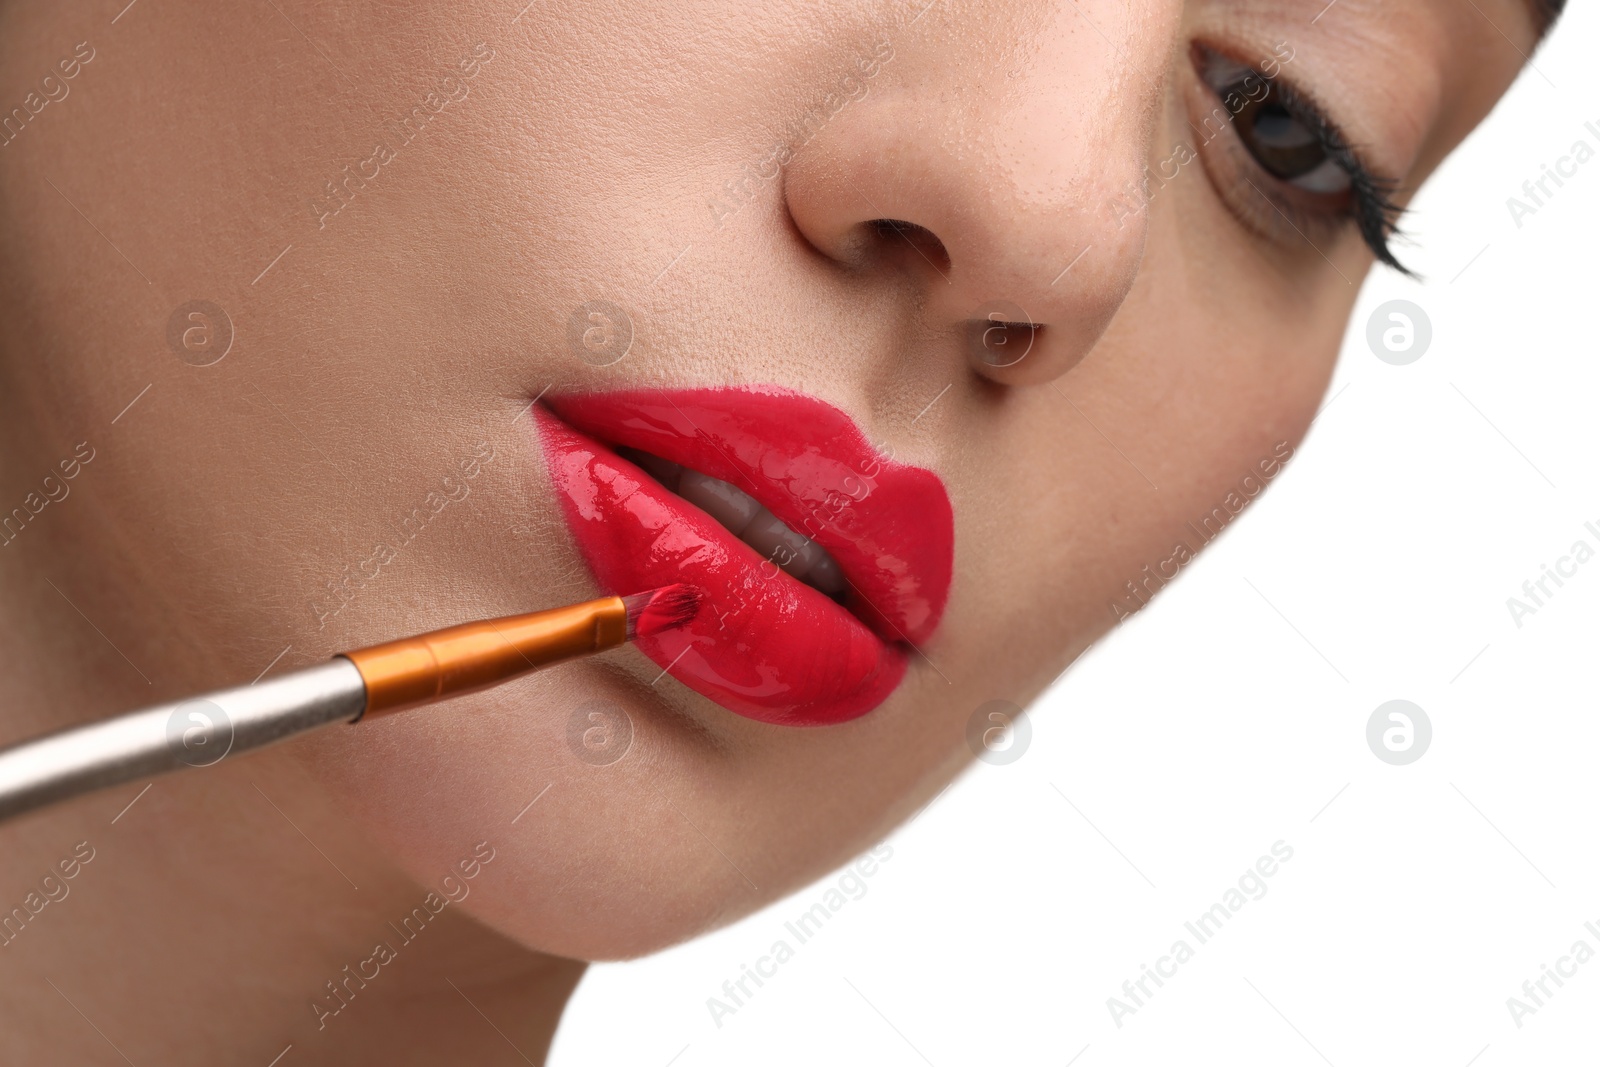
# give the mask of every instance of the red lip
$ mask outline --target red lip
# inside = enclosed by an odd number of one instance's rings
[[[846,414],[820,400],[777,388],[725,388],[570,395],[545,400],[555,414],[535,408],[549,471],[571,532],[600,586],[627,593],[675,582],[692,582],[707,593],[697,618],[681,629],[637,642],[639,649],[689,687],[737,713],[762,721],[790,725],[821,725],[854,719],[882,703],[903,677],[911,648],[934,633],[947,600],[953,560],[953,517],[948,497],[937,475],[881,456]],[[843,605],[784,573],[703,511],[661,485],[607,445],[627,446],[731,483],[832,554],[849,583]]]

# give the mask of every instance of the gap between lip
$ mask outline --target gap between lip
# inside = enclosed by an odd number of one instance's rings
[[[676,467],[682,472],[695,474],[725,485],[749,499],[789,533],[811,545],[826,558],[840,578],[848,586],[853,585],[844,574],[844,569],[838,558],[820,542],[796,530],[773,512],[770,506],[751,493],[746,492],[733,483],[687,465],[676,463],[642,449],[626,446],[610,445],[613,452],[641,469],[667,491],[688,505],[704,513],[724,527],[731,535],[759,553],[763,549],[746,540],[742,531],[735,531],[717,516],[684,494],[680,487],[675,488],[662,480],[648,463],[636,461],[633,456],[640,456]],[[811,588],[844,607],[849,597],[849,589],[839,590],[837,595],[808,580],[805,576],[792,574],[775,559],[776,551],[766,554],[766,560],[793,579]]]
[[[885,636],[875,624],[860,611],[863,606],[881,617],[898,633],[898,627],[888,615],[868,601],[842,561],[818,540],[817,545],[832,558],[848,587],[848,592],[842,601],[793,576],[774,563],[779,575],[774,580],[792,582],[823,598],[851,616],[884,644],[915,650],[915,646],[901,634],[894,637]],[[550,408],[541,404],[541,410],[558,421],[600,444],[619,460],[632,466],[646,479],[679,502],[680,506],[699,512],[731,538],[768,562],[754,547],[747,544],[712,515],[662,483],[647,469],[630,459],[621,449],[652,456],[665,462],[676,462],[632,446],[621,445],[593,431],[573,426]],[[729,482],[770,511],[771,507],[760,495],[734,482]],[[682,469],[707,473],[680,463]],[[741,471],[740,481],[750,481]]]

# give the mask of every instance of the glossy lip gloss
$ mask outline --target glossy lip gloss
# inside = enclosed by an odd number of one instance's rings
[[[943,483],[933,472],[882,457],[846,413],[813,397],[773,386],[577,394],[547,397],[534,414],[551,480],[580,553],[602,588],[644,588],[675,582],[692,583],[706,594],[696,618],[682,628],[637,642],[640,650],[686,685],[730,710],[754,719],[788,725],[821,725],[854,719],[882,703],[905,675],[909,653],[935,631],[946,602],[952,573],[954,521]],[[839,602],[791,577],[712,518],[613,450],[624,445],[728,482],[760,502],[788,527],[816,542],[837,561],[847,586]]]

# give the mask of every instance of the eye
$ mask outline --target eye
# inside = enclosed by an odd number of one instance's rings
[[[1408,274],[1387,247],[1401,209],[1388,198],[1394,184],[1372,175],[1334,123],[1275,69],[1275,78],[1208,48],[1197,46],[1194,51],[1195,69],[1209,91],[1206,108],[1191,119],[1210,169],[1216,157],[1238,157],[1215,162],[1217,171],[1226,171],[1222,185],[1244,184],[1244,191],[1222,188],[1223,196],[1248,225],[1278,237],[1285,221],[1297,239],[1307,239],[1305,230],[1326,232],[1353,220],[1377,259]]]
[[[1350,190],[1350,177],[1329,155],[1321,140],[1308,124],[1285,106],[1276,87],[1270,87],[1260,101],[1249,100],[1236,118],[1239,136],[1258,163],[1276,177],[1312,192],[1332,195]],[[1229,91],[1243,92],[1246,86],[1242,81]]]
[[[1333,197],[1350,193],[1350,175],[1330,153],[1323,134],[1326,121],[1293,102],[1283,84],[1256,70],[1213,52],[1202,53],[1202,75],[1232,117],[1234,131],[1252,158],[1272,176],[1309,192]]]

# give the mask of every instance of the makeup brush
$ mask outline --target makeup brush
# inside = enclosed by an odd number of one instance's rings
[[[626,597],[610,597],[561,608],[463,624],[337,655],[329,662],[266,680],[155,706],[0,749],[0,820],[58,801],[112,785],[173,770],[213,765],[226,756],[338,723],[356,723],[491,687],[553,663],[608,650],[688,623],[698,611],[702,594],[692,586],[672,585]]]

